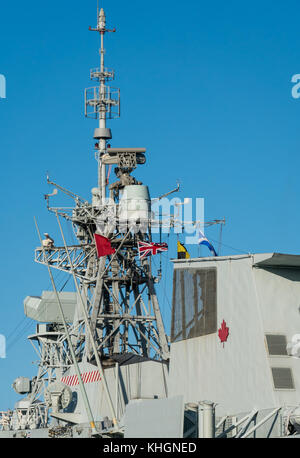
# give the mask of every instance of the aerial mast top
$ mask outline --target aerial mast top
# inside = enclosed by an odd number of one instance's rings
[[[90,87],[85,90],[85,116],[90,118],[99,119],[99,127],[94,130],[94,137],[97,141],[96,146],[97,150],[98,172],[98,182],[100,201],[104,205],[106,194],[106,170],[105,165],[102,160],[102,156],[106,153],[107,148],[106,143],[112,138],[111,129],[106,127],[106,120],[118,117],[120,116],[120,89],[112,88],[105,83],[114,79],[114,71],[106,69],[104,65],[104,57],[105,53],[104,44],[104,34],[107,32],[115,32],[117,29],[106,29],[106,16],[102,7],[97,15],[97,28],[89,27],[89,30],[100,33],[101,43],[99,52],[100,56],[100,68],[91,69],[90,74],[91,79],[99,80],[99,85],[95,87]]]

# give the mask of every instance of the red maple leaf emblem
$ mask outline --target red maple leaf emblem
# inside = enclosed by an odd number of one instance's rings
[[[226,323],[224,319],[223,320],[223,321],[219,330],[218,329],[218,334],[221,341],[222,344],[223,342],[223,348],[224,346],[224,342],[228,340],[227,339],[229,334],[229,329],[226,325]]]

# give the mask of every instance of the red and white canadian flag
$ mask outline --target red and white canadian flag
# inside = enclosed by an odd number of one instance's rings
[[[116,249],[112,248],[111,243],[109,239],[105,237],[95,233],[94,235],[96,246],[98,257],[100,257],[113,254],[114,252],[115,254],[115,250]]]

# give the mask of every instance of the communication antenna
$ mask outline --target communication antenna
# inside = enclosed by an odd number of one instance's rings
[[[90,118],[99,119],[99,125],[94,132],[94,139],[97,140],[96,146],[96,150],[98,165],[98,184],[101,202],[104,203],[106,195],[106,166],[102,160],[103,155],[107,152],[107,141],[112,138],[111,129],[106,127],[106,120],[119,117],[120,115],[120,90],[117,88],[113,88],[107,85],[106,82],[114,79],[114,71],[104,67],[104,56],[105,52],[104,45],[104,36],[106,32],[115,32],[117,29],[106,29],[106,17],[103,8],[99,9],[97,4],[97,25],[95,28],[89,27],[89,31],[97,31],[100,35],[100,68],[91,69],[90,74],[90,78],[99,82],[98,86],[92,87],[85,89],[85,116]]]

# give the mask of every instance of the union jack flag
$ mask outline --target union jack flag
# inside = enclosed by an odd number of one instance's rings
[[[138,247],[140,259],[142,259],[147,256],[157,254],[158,252],[167,251],[169,246],[165,243],[144,242],[138,242]]]

